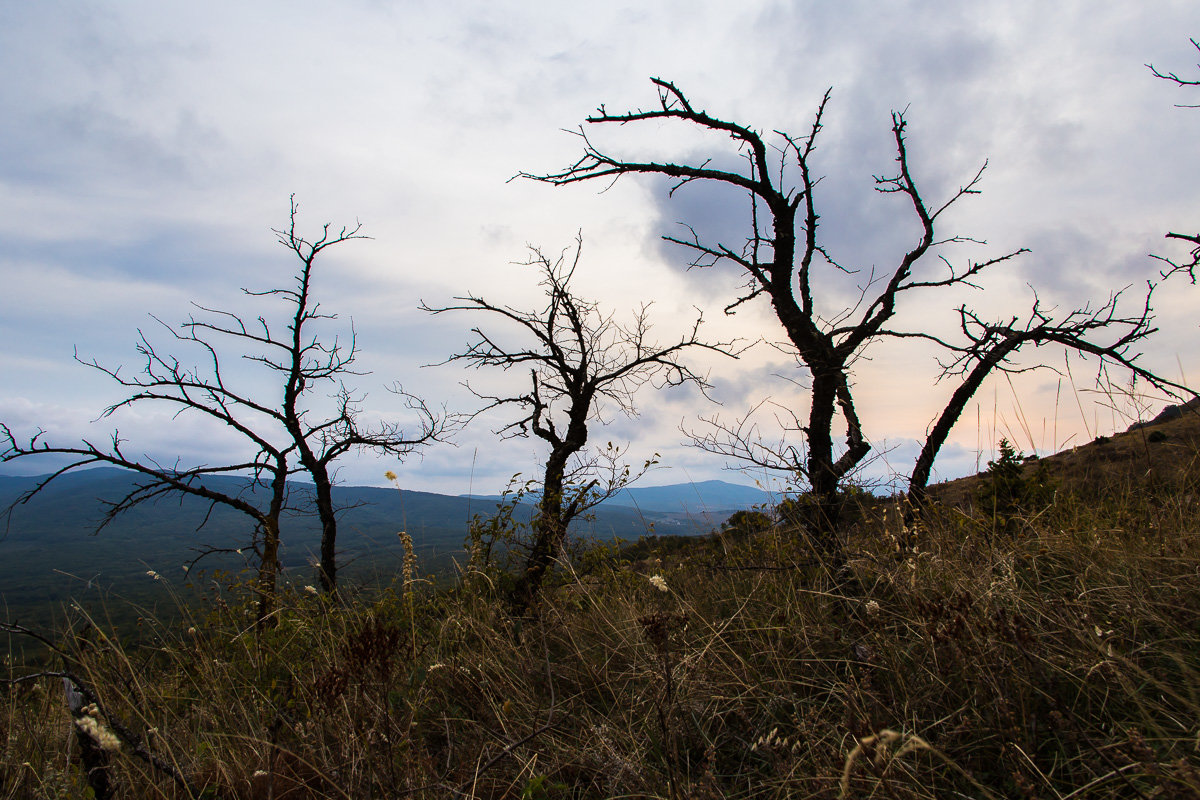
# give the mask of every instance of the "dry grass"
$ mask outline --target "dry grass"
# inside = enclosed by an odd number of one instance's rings
[[[250,604],[215,602],[176,625],[154,627],[138,644],[113,641],[83,619],[61,635],[70,670],[95,691],[103,723],[118,724],[168,767],[154,768],[124,745],[111,764],[123,797],[319,798],[980,798],[1200,798],[1200,552],[1193,472],[1183,471],[1170,480],[1127,481],[1121,491],[1059,493],[1052,507],[1030,510],[1004,534],[952,507],[935,513],[921,526],[917,553],[898,554],[900,514],[869,510],[851,534],[848,573],[835,580],[817,563],[797,532],[778,529],[747,538],[714,538],[663,558],[633,564],[594,555],[576,570],[564,569],[537,621],[512,621],[488,587],[499,576],[477,573],[463,589],[405,588],[331,608],[304,591],[284,598],[274,629],[254,632]],[[17,682],[0,697],[0,798],[87,796],[59,678]],[[9,664],[14,679],[36,670]]]

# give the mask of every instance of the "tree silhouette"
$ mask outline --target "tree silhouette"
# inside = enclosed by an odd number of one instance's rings
[[[756,451],[764,465],[805,476],[817,500],[813,525],[821,533],[832,533],[838,519],[838,485],[871,451],[857,413],[850,380],[853,364],[874,340],[898,334],[888,327],[901,295],[968,284],[989,267],[1014,257],[1022,250],[957,266],[936,251],[948,244],[974,241],[961,236],[938,237],[935,231],[942,214],[962,197],[977,193],[984,168],[938,206],[926,203],[910,168],[905,136],[907,125],[903,113],[892,113],[892,130],[898,167],[893,175],[875,178],[877,191],[903,197],[919,229],[914,241],[887,272],[870,271],[860,288],[860,301],[851,308],[831,304],[821,293],[829,288],[826,271],[851,272],[828,253],[817,232],[820,220],[814,154],[830,92],[825,92],[807,134],[800,137],[776,130],[777,142],[770,142],[755,129],[699,111],[674,83],[653,77],[658,93],[657,108],[612,114],[602,106],[586,120],[588,124],[624,126],[641,122],[675,120],[697,129],[729,136],[746,166],[741,171],[713,167],[714,156],[682,162],[639,161],[610,154],[594,144],[581,126],[584,155],[567,169],[547,174],[520,173],[523,177],[559,185],[599,179],[611,182],[629,174],[657,174],[677,179],[670,194],[695,181],[716,182],[745,192],[750,196],[751,227],[743,244],[705,241],[693,229],[689,238],[664,237],[693,251],[697,268],[730,261],[746,275],[745,291],[726,307],[728,313],[759,295],[768,298],[811,385],[807,415],[794,415],[806,441],[806,455],[793,446],[777,452]],[[697,444],[729,456],[744,457],[753,447],[743,440],[722,436],[699,437]],[[845,447],[836,453],[833,432],[838,411],[845,424]],[[937,274],[922,266],[933,253]]]
[[[950,351],[953,357],[943,363],[942,378],[962,378],[945,407],[931,427],[910,476],[909,498],[918,508],[927,500],[926,488],[936,456],[970,400],[991,371],[1021,371],[1010,359],[1024,346],[1056,345],[1097,359],[1101,372],[1111,365],[1122,368],[1170,393],[1192,393],[1187,387],[1161,377],[1136,363],[1140,355],[1132,348],[1158,330],[1152,326],[1151,301],[1154,285],[1149,283],[1142,305],[1136,313],[1123,315],[1118,312],[1121,292],[1114,293],[1098,309],[1086,306],[1055,318],[1052,311],[1044,311],[1035,295],[1032,309],[1024,321],[1014,317],[1006,321],[986,322],[975,312],[960,306],[960,329],[966,340],[965,344],[953,343],[924,334],[920,336],[936,341]]]
[[[85,440],[77,445],[48,444],[41,430],[21,444],[8,426],[0,424],[3,441],[0,460],[7,461],[58,454],[73,458],[15,501],[14,506],[28,501],[60,475],[89,465],[106,464],[132,470],[142,478],[128,494],[108,502],[99,529],[135,506],[172,494],[190,495],[209,502],[209,512],[221,505],[249,516],[256,526],[250,545],[258,563],[259,620],[266,620],[272,609],[278,571],[281,517],[289,506],[290,476],[305,476],[313,481],[313,500],[322,528],[319,579],[325,591],[335,592],[337,518],[331,495],[333,461],[351,450],[363,449],[402,457],[445,432],[447,422],[416,397],[394,386],[416,418],[411,434],[394,422],[365,427],[359,421],[362,398],[344,385],[344,377],[362,375],[353,369],[358,347],[352,328],[348,341],[324,338],[317,327],[337,317],[321,311],[313,295],[313,272],[317,256],[330,247],[363,237],[359,225],[334,231],[326,224],[316,240],[306,240],[296,230],[297,206],[293,197],[288,229],[275,231],[278,240],[301,260],[293,285],[261,291],[242,290],[248,296],[283,301],[286,322],[281,327],[262,315],[251,321],[237,314],[196,305],[199,312],[176,329],[154,318],[173,338],[175,344],[200,355],[199,366],[187,366],[177,357],[161,349],[140,329],[137,349],[144,362],[139,374],[131,376],[93,361],[76,360],[105,374],[131,394],[102,411],[107,418],[120,410],[149,403],[175,408],[175,416],[192,416],[238,432],[247,447],[248,457],[223,464],[185,466],[130,454],[126,443],[115,430],[106,446]],[[257,366],[260,382],[238,380],[226,359],[233,357]],[[222,475],[245,476],[248,484],[238,491],[224,491],[204,479]],[[267,492],[265,502],[255,496],[255,489]]]
[[[965,376],[931,429],[909,484],[922,496],[934,458],[968,401],[992,370],[1012,368],[1008,361],[1022,346],[1055,343],[1133,370],[1161,387],[1183,388],[1137,366],[1131,347],[1154,331],[1150,323],[1149,290],[1141,313],[1126,316],[1117,311],[1118,292],[1096,310],[1087,305],[1056,317],[1035,303],[1028,319],[989,324],[965,307],[958,308],[966,343],[951,343],[928,333],[927,323],[913,331],[892,327],[901,297],[959,286],[973,286],[984,271],[1027,251],[1023,248],[984,260],[953,264],[941,249],[950,244],[982,243],[964,236],[938,234],[941,216],[962,198],[977,193],[986,164],[939,205],[928,203],[917,183],[906,143],[907,121],[901,112],[891,114],[896,171],[874,179],[876,191],[900,197],[917,226],[914,239],[889,270],[854,270],[837,261],[821,241],[814,154],[830,92],[825,92],[806,135],[798,137],[779,130],[771,143],[757,130],[698,110],[674,83],[653,77],[658,93],[656,108],[613,114],[601,106],[587,124],[619,126],[669,120],[730,138],[745,167],[739,170],[718,168],[718,153],[679,162],[642,161],[619,156],[598,147],[582,126],[583,155],[567,169],[547,174],[520,173],[519,177],[560,185],[600,179],[611,182],[632,174],[664,175],[675,180],[670,195],[695,181],[707,181],[741,190],[750,196],[750,228],[743,243],[708,242],[691,227],[688,238],[663,237],[693,252],[693,268],[725,262],[738,266],[746,277],[745,291],[725,307],[728,314],[759,295],[768,298],[799,363],[807,373],[810,391],[807,414],[785,408],[784,429],[804,436],[805,453],[793,443],[764,445],[747,415],[731,425],[711,418],[708,433],[694,436],[694,443],[707,450],[806,477],[815,498],[807,525],[817,533],[820,547],[839,555],[836,533],[840,507],[839,486],[872,450],[857,414],[852,388],[853,366],[869,345],[884,338],[922,338],[947,347],[951,354],[942,374]],[[857,302],[848,307],[838,301],[832,274],[862,275]],[[845,426],[845,445],[837,452],[833,430],[839,412]],[[1116,330],[1111,342],[1100,338]]]
[[[706,391],[708,380],[679,359],[686,350],[700,348],[735,356],[734,343],[705,343],[698,337],[702,319],[698,316],[690,331],[668,346],[650,340],[649,303],[641,306],[627,325],[618,322],[595,303],[576,296],[570,285],[582,253],[582,240],[577,238],[573,254],[552,259],[533,247],[530,260],[522,265],[536,268],[547,305],[537,310],[522,310],[496,304],[475,295],[458,296],[459,305],[421,308],[433,314],[461,311],[484,312],[510,330],[500,334],[480,326],[470,329],[474,340],[443,363],[460,362],[474,368],[529,369],[528,392],[508,395],[475,394],[486,403],[477,413],[514,405],[520,416],[497,431],[502,437],[535,435],[550,447],[542,471],[532,544],[511,598],[515,613],[522,614],[535,605],[545,576],[562,550],[570,523],[590,508],[608,498],[642,474],[620,464],[619,451],[611,445],[583,457],[589,438],[589,423],[598,420],[606,408],[635,417],[634,395],[647,383],[660,387],[692,384]]]

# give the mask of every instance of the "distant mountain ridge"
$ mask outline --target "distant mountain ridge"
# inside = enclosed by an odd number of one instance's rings
[[[0,599],[11,611],[61,603],[97,586],[120,587],[123,593],[141,596],[157,589],[147,570],[175,579],[184,578],[183,565],[197,556],[200,548],[223,548],[231,551],[202,561],[200,566],[238,572],[250,560],[232,551],[249,545],[253,526],[249,517],[222,506],[214,506],[190,496],[171,496],[136,507],[117,518],[98,535],[92,536],[105,511],[101,500],[117,500],[132,488],[136,476],[123,469],[103,467],[63,474],[28,503],[15,507],[6,527],[0,519]],[[461,559],[471,517],[487,516],[495,510],[495,498],[461,497],[390,488],[337,486],[333,499],[341,508],[338,548],[344,576],[350,581],[395,573],[403,555],[397,531],[406,530],[412,537],[424,571],[449,567],[452,558]],[[710,532],[734,511],[764,501],[765,492],[717,480],[693,484],[631,489],[594,510],[594,520],[582,520],[571,529],[577,534],[634,541],[650,532],[691,535]],[[321,532],[316,518],[299,511],[284,518],[281,560],[292,580],[309,583]],[[0,512],[46,477],[0,476]],[[246,478],[219,476],[206,479],[208,484],[232,494],[257,492]],[[312,487],[297,483],[289,487],[297,506]],[[515,517],[527,519],[533,508],[527,501]]]
[[[613,504],[640,508],[644,510],[681,512],[696,511],[721,512],[742,510],[772,502],[772,495],[757,487],[717,480],[709,480],[689,483],[647,487],[631,487],[624,489],[608,502]]]
[[[638,509],[644,512],[692,514],[727,514],[772,502],[772,495],[757,487],[717,480],[696,482],[644,487],[627,487],[602,504],[602,508],[622,507]],[[502,500],[500,495],[461,495],[478,500],[492,502]]]

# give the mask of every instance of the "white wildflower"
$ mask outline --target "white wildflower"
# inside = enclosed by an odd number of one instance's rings
[[[649,581],[654,587],[660,591],[665,592],[669,591],[669,587],[664,577],[658,573],[649,577]]]
[[[162,579],[161,575],[154,570],[151,569],[146,571],[146,575],[153,579],[157,581]]]
[[[110,751],[120,750],[120,740],[92,715],[79,716],[74,721],[76,726],[100,746],[103,750]]]
[[[880,604],[874,600],[868,600],[864,607],[866,614],[873,617],[878,615],[881,610]]]

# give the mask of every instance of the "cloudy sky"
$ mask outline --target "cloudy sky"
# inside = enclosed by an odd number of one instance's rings
[[[467,343],[469,326],[486,320],[423,314],[418,301],[439,305],[466,291],[530,309],[539,303],[533,274],[518,266],[530,244],[556,254],[582,232],[584,251],[576,289],[619,316],[650,300],[656,333],[669,341],[703,310],[711,337],[777,340],[783,335],[763,303],[723,316],[739,282],[727,270],[686,271],[684,254],[660,243],[683,221],[726,243],[743,238],[744,198],[707,187],[689,187],[672,198],[652,180],[555,188],[510,177],[565,167],[579,155],[574,129],[601,102],[613,111],[654,105],[650,75],[671,79],[709,113],[763,130],[805,131],[825,88],[834,88],[816,158],[823,241],[840,262],[865,269],[892,267],[916,235],[915,221],[897,197],[874,194],[872,176],[893,170],[889,113],[906,108],[912,169],[931,204],[946,198],[988,160],[982,191],[947,214],[942,231],[987,241],[964,255],[981,258],[1027,246],[1032,252],[992,273],[982,293],[929,295],[900,309],[906,327],[950,330],[960,301],[999,317],[1027,311],[1034,285],[1045,304],[1076,308],[1128,285],[1135,295],[1158,270],[1147,254],[1183,255],[1162,238],[1167,231],[1195,232],[1200,216],[1200,110],[1175,108],[1200,96],[1154,79],[1143,64],[1195,75],[1200,14],[1193,1],[1143,3],[718,2],[488,3],[365,0],[177,3],[44,1],[0,5],[0,420],[26,435],[41,427],[61,444],[119,429],[129,452],[188,463],[220,463],[238,443],[226,434],[151,407],[96,422],[99,410],[122,397],[112,383],[71,356],[137,371],[137,329],[166,344],[153,319],[182,322],[194,302],[257,316],[278,308],[238,293],[286,284],[296,265],[270,231],[287,223],[289,195],[298,198],[300,232],[359,221],[371,239],[343,244],[318,263],[316,290],[323,305],[358,333],[367,418],[403,419],[401,406],[383,388],[393,382],[455,412],[473,408],[455,366],[430,367]],[[982,390],[937,465],[942,478],[971,472],[1006,435],[1023,450],[1047,453],[1127,425],[1141,402],[1094,392],[1094,366],[1046,348],[1023,359],[1057,368],[995,379]],[[644,394],[636,421],[609,413],[592,439],[630,444],[634,458],[660,452],[664,465],[647,483],[762,477],[725,472],[723,460],[682,445],[680,427],[697,428],[702,415],[735,419],[762,402],[762,435],[778,438],[770,405],[803,409],[803,377],[785,354],[761,344],[736,361],[697,357],[696,368],[710,371],[717,407],[688,389]],[[881,458],[868,468],[874,478],[907,472],[924,431],[951,391],[925,348],[889,345],[870,349],[855,375],[860,414]],[[497,491],[514,472],[533,472],[541,450],[533,440],[498,443],[491,432],[511,419],[499,414],[478,419],[455,439],[406,462],[347,459],[342,481],[378,485],[392,468],[406,487],[444,492]],[[1174,280],[1156,295],[1158,334],[1144,352],[1145,365],[1177,380],[1200,376],[1195,308],[1200,289]],[[633,156],[729,159],[728,141],[697,139],[666,124],[598,133],[605,146]],[[823,289],[831,313],[852,295],[832,277]],[[503,391],[507,376],[471,375],[479,389]],[[6,471],[43,472],[30,460]]]

